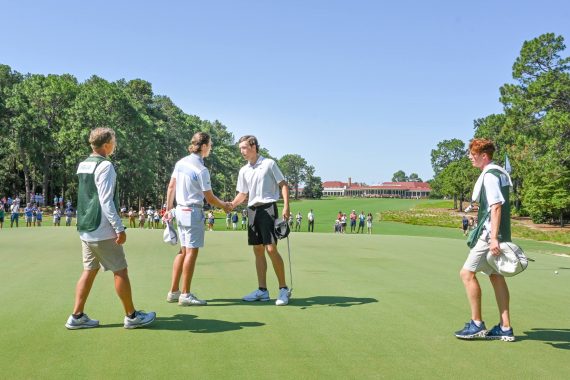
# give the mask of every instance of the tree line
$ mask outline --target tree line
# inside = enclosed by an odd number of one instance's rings
[[[513,82],[500,87],[500,100],[503,105],[503,113],[489,115],[474,121],[474,138],[491,138],[496,144],[495,161],[503,166],[507,156],[512,170],[515,210],[520,215],[529,215],[535,223],[546,222],[557,222],[562,226],[570,217],[570,58],[561,55],[565,49],[564,38],[549,32],[524,43],[512,67]],[[431,184],[435,194],[453,196],[455,200],[468,197],[479,172],[472,167],[467,156],[466,144],[458,139],[442,140],[431,153],[431,161],[435,176]]]
[[[195,115],[186,114],[166,96],[154,94],[151,83],[141,79],[109,81],[95,75],[81,83],[71,74],[55,75],[21,74],[7,65],[0,66],[0,194],[25,196],[28,203],[30,194],[41,193],[46,201],[62,194],[67,199],[77,199],[77,179],[75,173],[78,163],[90,153],[88,138],[90,130],[97,127],[111,127],[117,134],[117,150],[112,158],[117,172],[121,204],[136,206],[150,203],[156,205],[163,203],[165,190],[175,162],[188,153],[187,148],[194,132],[204,131],[210,134],[215,144],[215,148],[205,162],[210,171],[213,190],[224,199],[233,199],[239,168],[244,164],[233,134],[221,122],[204,120]],[[320,177],[315,176],[315,168],[299,155],[290,154],[277,160],[292,189],[305,183],[305,197],[318,198],[322,195],[322,185]],[[267,149],[261,149],[260,154],[272,158]]]
[[[392,182],[423,182],[423,181],[419,176],[417,173],[412,173],[408,176],[403,170],[399,170],[393,174],[392,178]]]

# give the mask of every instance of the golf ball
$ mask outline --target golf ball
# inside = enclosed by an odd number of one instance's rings
[[[557,269],[555,272],[554,270],[554,274],[558,274],[558,273]]]

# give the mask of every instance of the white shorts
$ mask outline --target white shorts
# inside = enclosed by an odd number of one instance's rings
[[[462,268],[475,273],[478,272],[482,272],[488,275],[495,274],[499,274],[491,266],[487,261],[487,254],[489,251],[490,244],[485,240],[479,239],[476,244],[471,250]]]
[[[179,240],[182,247],[191,248],[200,248],[204,246],[204,241],[205,231],[203,215],[201,208],[189,207],[177,208],[176,213],[178,230]],[[180,215],[182,211],[185,215]]]

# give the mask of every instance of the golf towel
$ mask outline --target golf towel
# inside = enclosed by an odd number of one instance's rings
[[[484,169],[478,178],[474,186],[472,197],[472,201],[479,202],[480,194],[483,184],[485,174],[490,170],[494,169],[498,170],[502,173],[505,174],[509,182],[509,186],[513,187],[511,179],[509,175],[504,168],[490,162]]]

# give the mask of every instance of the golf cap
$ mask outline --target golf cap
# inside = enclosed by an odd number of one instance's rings
[[[178,242],[178,237],[176,231],[173,226],[171,221],[167,221],[166,224],[163,234],[163,241],[171,245],[176,245]]]
[[[501,254],[498,256],[494,256],[490,251],[487,255],[487,260],[490,266],[500,274],[506,277],[511,277],[523,271],[527,268],[529,259],[526,256],[521,248],[512,242],[502,242],[500,244]]]
[[[278,239],[282,239],[288,236],[290,232],[290,228],[289,225],[286,220],[280,218],[275,220],[275,233]]]

